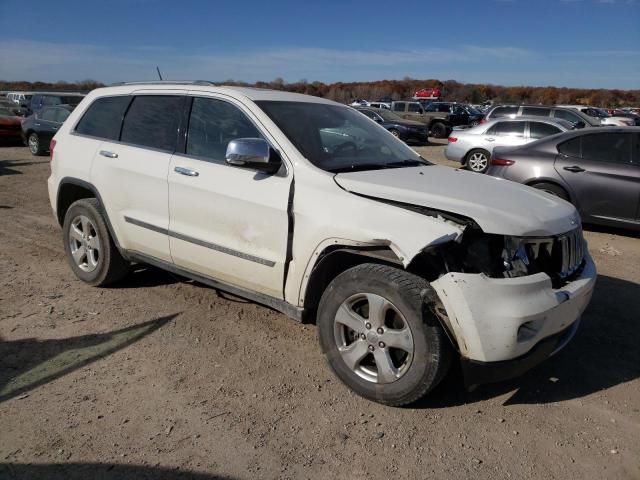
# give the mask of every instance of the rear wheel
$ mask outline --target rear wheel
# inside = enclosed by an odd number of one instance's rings
[[[400,138],[400,134],[398,130],[394,129],[389,130],[389,132],[397,138]]]
[[[318,321],[320,342],[329,364],[341,381],[361,396],[383,404],[399,406],[414,402],[434,388],[444,376],[450,363],[451,350],[443,330],[438,320],[423,300],[424,293],[431,288],[424,279],[399,269],[379,264],[363,264],[345,271],[331,282],[322,296],[318,311]]]
[[[111,237],[101,212],[101,206],[96,198],[80,199],[73,203],[66,212],[63,227],[64,245],[68,261],[76,276],[81,280],[93,286],[103,286],[118,281],[126,275],[129,269],[129,263],[120,254]]]
[[[467,154],[466,163],[467,168],[472,171],[478,173],[485,173],[489,166],[489,160],[490,156],[489,152],[483,149],[474,149]]]
[[[28,136],[28,146],[30,151],[33,155],[38,156],[42,155],[46,153],[46,147],[42,145],[41,140],[37,133],[33,132]]]
[[[545,182],[532,185],[533,188],[539,189],[546,192],[563,199],[569,201],[569,197],[567,192],[561,186],[551,183]]]
[[[446,138],[448,134],[448,130],[447,126],[443,123],[439,122],[435,122],[435,123],[431,125],[430,132],[431,130],[431,135],[435,138]]]

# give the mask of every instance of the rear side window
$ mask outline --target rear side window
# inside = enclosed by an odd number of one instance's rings
[[[527,122],[513,122],[506,121],[502,122],[497,122],[486,134],[501,136],[518,137],[524,137],[525,123]]]
[[[241,138],[263,138],[252,122],[238,108],[231,104],[221,100],[195,97],[193,101],[188,131],[186,154],[198,157],[202,157],[213,160],[224,161],[227,147],[230,140]]]
[[[129,104],[131,97],[127,96],[117,96],[115,97],[105,97],[99,98],[92,103],[82,117],[76,127],[75,132],[80,134],[87,135],[110,140],[118,140],[125,110]]]
[[[582,159],[610,163],[630,164],[632,156],[632,135],[625,133],[604,133],[598,134],[583,135],[582,139]]]
[[[395,103],[393,107],[393,110],[396,111],[404,112],[405,106],[405,104],[403,103]]]
[[[557,127],[546,123],[538,122],[530,122],[530,138],[535,139],[539,139],[547,136],[556,134],[562,131]]]
[[[522,111],[522,115],[527,116],[550,116],[551,109],[549,108],[533,107],[523,107]]]
[[[581,137],[576,137],[558,145],[558,150],[561,154],[572,157],[576,158],[580,158],[580,153]]]
[[[408,107],[408,111],[411,112],[420,112],[421,110],[421,109],[420,105],[416,104],[409,104]]]
[[[516,115],[518,112],[519,107],[515,106],[511,106],[513,107],[497,107],[492,111],[490,117],[495,118],[502,117],[512,115]]]
[[[121,141],[138,146],[147,147],[173,152],[176,146],[177,134],[184,98],[180,96],[167,96],[142,95],[134,97],[123,123]]]

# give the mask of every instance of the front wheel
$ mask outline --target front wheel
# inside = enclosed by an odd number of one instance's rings
[[[569,196],[565,190],[561,187],[555,184],[543,182],[532,185],[535,188],[541,190],[568,201],[569,200]]]
[[[321,346],[330,366],[343,383],[363,397],[384,404],[398,406],[409,404],[419,399],[436,386],[444,376],[450,363],[451,349],[445,334],[438,320],[425,302],[424,296],[431,288],[423,278],[389,266],[374,264],[362,264],[346,271],[335,278],[329,285],[323,295],[318,310],[318,325]]]
[[[398,130],[394,129],[389,130],[389,132],[397,138],[400,138],[400,134]]]

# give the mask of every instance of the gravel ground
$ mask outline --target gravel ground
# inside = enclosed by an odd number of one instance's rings
[[[138,267],[124,282],[112,288],[90,288],[73,277],[63,255],[60,229],[52,216],[47,195],[48,157],[32,157],[24,147],[3,147],[0,156],[0,478],[95,478],[300,479],[469,478],[640,479],[640,239],[628,232],[588,229],[586,235],[600,274],[596,291],[576,339],[561,353],[518,380],[465,392],[456,368],[431,396],[410,408],[392,409],[358,398],[336,380],[322,361],[314,325],[300,325],[276,312],[152,268]],[[425,157],[442,163],[442,145],[420,147]]]

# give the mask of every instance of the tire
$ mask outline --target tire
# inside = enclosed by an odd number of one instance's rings
[[[32,155],[36,156],[40,156],[45,154],[47,150],[45,146],[43,146],[40,138],[36,132],[31,132],[28,137],[27,144]]]
[[[530,186],[534,188],[545,191],[564,200],[569,201],[569,196],[565,189],[558,185],[551,183],[545,182],[541,182]]]
[[[94,198],[80,199],[73,203],[66,212],[63,225],[63,234],[65,253],[72,270],[79,279],[92,286],[104,286],[115,282],[125,277],[129,269],[129,262],[123,258],[114,243],[104,220],[100,203]]]
[[[465,162],[466,168],[476,173],[484,174],[488,170],[489,166],[490,155],[489,152],[483,149],[473,149],[467,154]]]
[[[400,138],[400,132],[398,130],[394,129],[390,129],[389,132],[394,136],[397,138]]]
[[[451,358],[451,347],[438,320],[423,299],[435,295],[428,283],[420,277],[390,266],[369,263],[356,266],[340,274],[329,284],[320,301],[317,319],[321,347],[330,366],[340,380],[359,395],[385,405],[400,406],[415,402],[438,385],[447,372]],[[368,309],[375,304],[380,315],[368,315]]]
[[[436,122],[431,125],[430,132],[431,130],[431,135],[435,138],[439,138],[439,139],[447,137],[449,132],[447,127],[444,123],[440,122]]]

